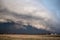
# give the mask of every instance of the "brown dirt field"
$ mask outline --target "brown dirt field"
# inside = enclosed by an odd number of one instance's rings
[[[1,35],[0,33],[0,40],[60,40],[60,36],[58,35],[21,35],[17,34],[19,35],[13,34],[5,34]]]

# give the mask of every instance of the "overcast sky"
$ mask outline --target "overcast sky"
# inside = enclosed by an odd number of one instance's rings
[[[42,18],[40,17],[44,18],[45,22],[47,20],[48,22],[49,19],[53,21],[50,22],[54,21],[52,22],[58,24],[60,23],[59,19],[60,21],[60,0],[1,0],[1,3],[3,6],[4,7],[11,11],[16,12],[16,14],[21,15],[21,14],[24,15],[29,15],[35,17]],[[59,25],[58,28],[60,28]],[[55,25],[55,24],[54,23],[54,25]]]

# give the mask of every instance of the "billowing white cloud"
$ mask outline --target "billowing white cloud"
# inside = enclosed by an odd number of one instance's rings
[[[50,17],[47,15],[50,15],[47,10],[48,9],[44,8],[44,5],[43,7],[41,3],[40,2],[39,4],[37,0],[27,0],[29,1],[25,0],[3,0],[3,2],[6,8],[7,8],[12,11],[16,12],[20,14],[24,14],[27,15],[27,14],[35,16],[39,16],[40,18],[40,16],[45,17]]]

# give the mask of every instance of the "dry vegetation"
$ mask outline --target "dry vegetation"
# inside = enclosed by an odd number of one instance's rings
[[[58,35],[14,35],[8,34],[10,35],[0,35],[0,40],[60,40],[60,36]]]

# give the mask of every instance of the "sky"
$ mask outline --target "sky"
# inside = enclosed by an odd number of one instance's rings
[[[52,12],[58,16],[60,15],[60,0],[44,0],[42,1],[45,6],[46,7]]]
[[[11,12],[16,12],[14,14],[13,13],[11,14],[11,13],[8,13],[4,15],[3,17],[10,18],[13,19],[15,22],[17,20],[19,21],[20,19],[19,18],[20,16],[16,16],[16,15],[24,15],[24,16],[21,16],[27,18],[27,19],[25,19],[25,22],[26,20],[31,23],[30,24],[36,26],[37,28],[43,28],[43,29],[51,30],[52,28],[51,27],[55,27],[57,31],[57,29],[60,29],[60,26],[59,25],[60,25],[60,21],[59,20],[60,20],[60,0],[0,0],[2,5],[4,9],[5,8],[8,9],[9,11],[11,11]],[[0,19],[0,22],[2,19]],[[28,18],[29,20],[27,20]],[[5,20],[3,20],[4,22]],[[34,21],[33,23],[32,21]],[[37,24],[35,24],[36,22]],[[15,18],[18,18],[18,19]],[[13,15],[12,14],[13,14]],[[27,16],[26,16],[27,15]],[[24,21],[24,20],[23,20]],[[32,21],[31,20],[32,20]]]

